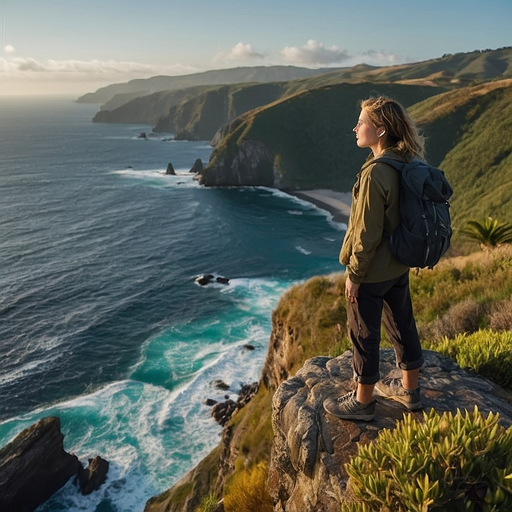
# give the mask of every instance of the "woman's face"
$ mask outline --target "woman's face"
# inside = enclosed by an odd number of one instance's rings
[[[372,122],[367,112],[362,108],[357,125],[353,129],[356,135],[356,142],[359,147],[363,148],[368,147],[373,149],[378,147],[381,141],[377,129]],[[383,128],[380,128],[379,133],[383,132]]]

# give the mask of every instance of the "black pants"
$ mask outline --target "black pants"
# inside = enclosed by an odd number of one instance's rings
[[[374,384],[380,379],[379,366],[380,360],[379,351],[382,323],[393,345],[396,355],[398,367],[404,370],[411,370],[419,368],[423,363],[422,350],[413,314],[409,285],[409,271],[403,275],[395,279],[379,283],[360,284],[358,294],[357,303],[347,302],[348,332],[354,351],[353,359],[354,379],[363,384]]]

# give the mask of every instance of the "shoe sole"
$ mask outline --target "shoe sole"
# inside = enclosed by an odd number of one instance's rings
[[[422,403],[421,402],[413,403],[414,404],[409,403],[402,399],[402,397],[395,395],[387,395],[387,394],[376,387],[375,386],[375,391],[379,396],[390,399],[399,403],[405,406],[408,410],[412,411],[419,410],[424,408]]]
[[[323,407],[326,412],[339,419],[349,420],[353,420],[370,421],[374,419],[375,415],[375,413],[365,415],[357,414],[348,414],[341,416],[335,413],[330,411],[327,408]]]

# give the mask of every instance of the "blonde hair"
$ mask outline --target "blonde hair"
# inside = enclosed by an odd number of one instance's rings
[[[416,126],[408,114],[406,110],[399,102],[384,96],[380,96],[361,101],[360,106],[366,111],[372,122],[376,127],[383,126],[386,132],[386,141],[390,147],[395,149],[400,153],[424,159],[424,138],[419,134]]]

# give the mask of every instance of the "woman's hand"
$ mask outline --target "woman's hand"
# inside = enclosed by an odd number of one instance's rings
[[[345,295],[348,301],[352,303],[357,303],[358,292],[359,288],[360,285],[352,282],[348,276],[347,277],[345,283]]]

